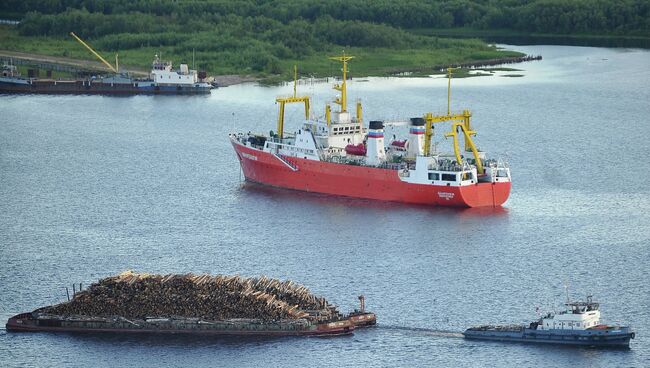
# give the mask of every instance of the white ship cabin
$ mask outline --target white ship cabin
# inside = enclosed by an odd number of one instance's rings
[[[21,75],[18,71],[16,66],[8,64],[4,64],[2,67],[2,77],[17,77]]]
[[[349,145],[356,145],[364,143],[365,134],[365,130],[361,121],[351,117],[349,112],[334,112],[332,120],[328,129],[321,129],[318,133],[319,142],[323,147],[327,147],[330,153],[345,155],[345,148]]]
[[[189,70],[188,65],[186,64],[180,64],[180,67],[178,71],[173,71],[171,61],[162,61],[156,54],[153,63],[152,63],[151,78],[156,84],[163,85],[195,85],[198,81],[198,74],[196,70]]]
[[[302,128],[292,134],[283,132],[282,139],[276,134],[267,138],[260,135],[253,135],[252,140],[250,133],[239,141],[251,146],[260,148],[275,155],[279,155],[313,160],[342,162],[349,158],[358,161],[364,159],[357,157],[346,157],[346,147],[365,144],[366,131],[360,119],[353,117],[346,110],[337,112],[332,112],[328,122],[317,118],[311,118],[304,123]],[[357,106],[357,113],[360,113],[360,106]],[[284,117],[281,112],[280,118],[283,122]],[[380,152],[384,152],[383,144]]]
[[[587,302],[578,302],[566,303],[567,309],[557,314],[549,314],[541,318],[537,323],[536,330],[583,330],[595,327],[600,324],[600,317],[599,304],[592,302],[591,297],[588,297]]]

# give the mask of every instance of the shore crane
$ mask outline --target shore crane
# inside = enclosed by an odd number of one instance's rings
[[[118,72],[119,74],[119,66],[118,55],[116,52],[115,59],[115,67],[114,67],[100,55],[90,46],[80,38],[73,32],[70,32],[70,35],[73,37],[86,48],[104,64],[112,71],[117,74]]]

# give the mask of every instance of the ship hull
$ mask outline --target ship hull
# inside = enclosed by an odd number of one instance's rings
[[[469,329],[462,334],[466,339],[489,340],[493,341],[551,344],[611,348],[629,348],[630,339],[634,339],[634,333],[627,330],[620,330],[617,332],[609,332],[594,330],[555,330],[545,331],[525,329],[512,331],[474,330]]]
[[[31,313],[24,313],[10,318],[6,325],[7,331],[20,332],[56,332],[79,333],[164,334],[208,335],[221,336],[334,336],[351,334],[354,330],[354,326],[350,320],[319,324],[311,323],[299,326],[279,322],[259,323],[249,323],[221,321],[199,323],[193,320],[177,320],[161,322],[150,322],[139,320],[132,321],[124,319],[106,319],[97,318],[84,320],[64,318],[50,318],[42,319],[34,318]]]
[[[367,327],[376,325],[377,321],[376,320],[376,315],[373,313],[361,312],[359,313],[352,313],[347,317],[352,323],[355,327]]]
[[[177,86],[155,85],[150,82],[112,83],[95,82],[86,80],[69,80],[65,81],[43,80],[36,80],[32,81],[24,80],[9,80],[6,78],[0,80],[0,93],[52,94],[91,94],[114,95],[130,95],[143,94],[166,95],[183,95],[206,94],[210,94],[210,88],[202,86]]]
[[[282,156],[282,159],[264,151],[243,145],[236,140],[231,139],[246,180],[271,186],[303,191],[358,198],[435,206],[466,207],[497,207],[503,205],[508,198],[511,187],[511,182],[482,183],[466,186],[441,186],[410,183],[400,180],[397,170],[334,163],[291,157]]]

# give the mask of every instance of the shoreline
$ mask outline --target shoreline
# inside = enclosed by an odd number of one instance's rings
[[[395,74],[408,73],[413,73],[434,72],[434,74],[445,74],[447,68],[479,69],[489,67],[493,67],[501,65],[515,64],[533,61],[538,61],[543,59],[542,55],[523,55],[525,56],[513,57],[508,57],[491,59],[461,63],[453,63],[449,65],[437,65],[430,67],[409,68],[404,70],[398,70],[392,73],[393,76],[399,76]]]
[[[97,61],[70,58],[6,50],[0,50],[0,61],[6,62],[10,60],[21,65],[33,65],[45,70],[63,70],[73,72],[83,71],[106,72],[103,64]],[[415,67],[395,68],[386,72],[388,77],[420,77],[427,73],[434,74],[444,73],[447,67],[470,69],[474,69],[542,60],[542,55],[524,55],[520,56],[498,58],[458,63],[452,63],[448,65],[439,65]],[[287,82],[283,75],[277,75],[265,77],[261,77],[250,75],[228,74],[212,76],[219,87],[226,87],[246,83],[254,82],[264,85],[273,85]],[[149,73],[141,68],[129,66],[125,66],[120,69],[137,77],[146,77]],[[361,75],[354,78],[374,77],[378,75]]]
[[[572,46],[604,47],[619,48],[637,48],[650,49],[650,34],[646,35],[642,34],[560,34],[533,32],[527,32],[504,29],[494,29],[482,30],[470,28],[448,28],[444,29],[415,29],[410,32],[415,34],[459,39],[476,38],[488,43],[504,43],[512,45],[542,45],[546,44]]]

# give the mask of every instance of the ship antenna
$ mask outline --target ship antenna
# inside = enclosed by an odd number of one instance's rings
[[[451,80],[452,72],[454,69],[455,68],[449,67],[447,68],[448,76],[448,105],[447,114],[449,117],[450,113],[450,109],[451,91]]]
[[[564,285],[564,286],[566,294],[566,302],[567,304],[570,303],[569,292],[569,287],[568,282],[565,278]]]
[[[294,76],[293,97],[295,98],[297,95],[297,65],[294,65]]]

